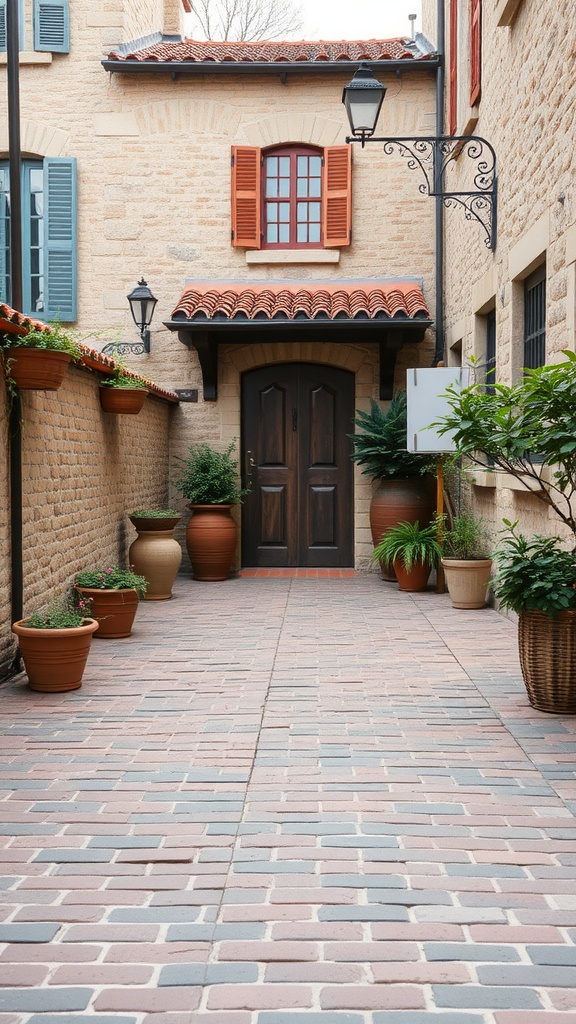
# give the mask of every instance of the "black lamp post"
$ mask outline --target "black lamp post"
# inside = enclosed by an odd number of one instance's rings
[[[146,282],[143,277],[127,297],[133,319],[139,331],[143,346],[143,350],[146,354],[150,352],[150,333],[149,329],[157,301],[148,287]]]
[[[364,149],[366,142],[382,143],[385,154],[391,155],[396,147],[407,160],[409,169],[421,169],[426,183],[420,186],[420,192],[441,200],[445,207],[462,206],[467,219],[476,219],[484,228],[486,246],[494,251],[496,244],[497,186],[496,157],[493,147],[484,139],[477,136],[456,136],[376,137],[374,133],[386,91],[386,87],[374,77],[369,66],[362,63],[343,92],[342,101],[346,109],[352,133],[346,140],[347,144],[359,142]],[[450,163],[464,154],[473,162],[468,190],[446,191],[445,186],[445,173]]]
[[[375,78],[370,67],[363,64],[358,68],[349,84],[344,88],[342,100],[346,110],[354,138],[360,141],[363,148],[367,139],[371,138],[374,134],[380,111],[386,92],[386,87]]]

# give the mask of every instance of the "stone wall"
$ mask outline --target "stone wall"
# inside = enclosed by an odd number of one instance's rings
[[[576,88],[573,71],[576,48],[576,24],[571,0],[537,4],[528,1],[482,3],[482,91],[479,103],[471,109],[466,95],[469,78],[468,53],[468,0],[461,0],[459,7],[459,121],[456,134],[471,132],[488,140],[496,150],[498,174],[498,242],[494,254],[485,245],[482,228],[474,221],[467,221],[459,208],[446,210],[446,284],[444,310],[448,363],[455,364],[473,355],[483,361],[486,339],[486,312],[495,309],[497,330],[497,379],[507,383],[517,380],[523,368],[523,280],[540,264],[546,263],[547,319],[546,361],[561,359],[562,349],[575,349],[576,185],[576,158],[572,141],[576,128]],[[513,486],[513,481],[501,474],[477,475],[471,492],[478,509],[491,520],[495,533],[502,525],[502,518],[519,519],[525,532],[559,532],[557,521],[536,498]],[[449,171],[450,188],[463,189],[471,163],[463,153]],[[424,0],[426,24],[432,27],[436,0]],[[449,3],[445,0],[447,48]]]
[[[84,368],[69,367],[62,387],[56,392],[22,391],[23,561],[23,614],[63,596],[77,570],[127,563],[128,548],[136,534],[126,515],[137,507],[166,504],[169,496],[169,432],[171,417],[177,413],[177,404],[149,395],[139,415],[111,415],[101,411],[98,394],[99,375]],[[0,678],[13,658],[14,645],[10,627],[11,604],[8,434],[4,388],[0,388],[0,439],[2,446],[0,521]]]

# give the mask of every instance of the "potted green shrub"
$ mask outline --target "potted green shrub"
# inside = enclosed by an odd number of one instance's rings
[[[492,384],[489,391],[479,382],[461,390],[448,388],[446,394],[450,410],[438,425],[440,432],[452,431],[458,453],[485,467],[487,461],[491,466],[512,476],[567,528],[572,547],[576,546],[576,354],[565,351],[565,361],[524,371],[522,378],[514,385]],[[575,634],[576,616],[568,577],[572,569],[560,542],[556,537],[526,541],[516,529],[516,525],[506,521],[511,534],[497,560],[497,576],[492,586],[502,605],[518,612],[520,660],[530,702],[543,711],[576,711],[576,702],[566,691],[576,692],[576,644],[572,638]],[[517,602],[506,589],[508,581],[514,588],[519,578],[527,595]],[[534,697],[537,691],[546,691],[546,697]],[[538,656],[531,656],[537,642]]]
[[[180,475],[174,484],[190,503],[193,513],[186,530],[186,544],[195,579],[205,581],[221,581],[229,577],[237,540],[237,526],[231,514],[232,509],[248,491],[239,486],[238,463],[233,454],[236,441],[232,441],[222,452],[205,443],[191,446],[186,456],[179,459]]]
[[[143,596],[143,600],[165,600],[172,597],[172,587],[182,560],[182,551],[179,543],[174,537],[174,530],[181,517],[177,510],[165,508],[143,508],[129,513],[130,521],[136,529],[138,535],[129,548],[129,561],[135,572],[144,576],[147,582],[147,587]]]
[[[408,452],[406,435],[407,419],[406,393],[402,391],[395,394],[386,412],[372,398],[370,412],[358,410],[354,423],[358,430],[351,437],[354,449],[352,459],[363,468],[362,473],[379,482],[371,501],[369,514],[373,545],[377,545],[385,530],[401,521],[428,523],[434,517],[436,502],[435,484],[433,478],[434,462],[429,455]],[[382,578],[395,579],[394,575],[386,562],[381,562]]]
[[[25,618],[12,624],[12,630],[18,638],[20,652],[24,662],[30,688],[36,691],[50,693],[63,692],[80,688],[90,648],[92,636],[98,628],[98,623],[92,616],[90,601],[81,597],[70,596],[62,601],[33,612]]]
[[[115,369],[104,379],[100,383],[99,389],[100,403],[103,410],[109,413],[122,414],[136,414],[141,411],[148,394],[148,382],[140,375],[129,370],[121,359],[115,359]]]
[[[98,628],[95,635],[100,638],[118,638],[130,636],[140,597],[145,593],[147,585],[145,577],[137,574],[130,568],[113,566],[107,568],[81,571],[76,574],[74,585],[78,593],[91,602],[93,616],[98,622]]]
[[[441,556],[441,546],[439,538],[439,524],[435,516],[432,522],[421,527],[418,522],[403,521],[387,529],[374,549],[373,558],[379,561],[383,560],[392,564],[397,577],[400,590],[413,592],[425,590],[431,572]]]
[[[0,334],[0,353],[8,387],[15,387],[19,389],[57,390],[62,383],[68,366],[71,361],[79,362],[83,356],[80,346],[69,332],[57,324],[44,326],[39,323],[23,334],[5,332]]]
[[[441,543],[443,555],[441,561],[445,574],[446,582],[453,607],[464,609],[480,608],[485,606],[491,573],[492,560],[488,553],[489,548],[486,523],[469,510],[453,516],[449,526],[444,523],[441,533]]]

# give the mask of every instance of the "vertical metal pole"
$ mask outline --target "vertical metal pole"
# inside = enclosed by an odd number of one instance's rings
[[[436,511],[438,516],[444,515],[444,473],[442,456],[439,455],[437,461],[437,480]],[[437,567],[437,577],[436,592],[442,595],[446,591],[444,569],[439,559]],[[441,527],[438,533],[441,541],[443,532]]]
[[[442,198],[435,198],[435,277],[436,295],[435,308],[436,340],[433,364],[435,366],[444,359],[445,340],[444,335],[444,209]],[[445,0],[437,0],[437,48],[440,59],[436,74],[436,138],[441,137],[444,133],[444,99],[445,77]],[[434,155],[434,185],[436,193],[441,191],[441,166],[442,158],[435,144]]]
[[[21,165],[19,74],[19,43],[18,0],[7,0],[6,9],[9,164],[10,196],[10,249],[11,271],[11,305],[20,312],[23,306]],[[10,504],[11,526],[11,604],[12,622],[21,619],[23,614],[22,495],[22,472],[21,399],[18,393],[13,396],[10,413]],[[15,660],[15,668],[19,663],[19,653]]]

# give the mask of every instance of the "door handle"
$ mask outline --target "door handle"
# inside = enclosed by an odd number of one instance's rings
[[[253,457],[252,451],[246,449],[245,456],[245,476],[247,481],[251,481],[253,471],[256,467],[256,463]]]

